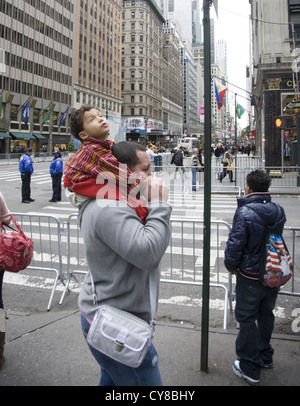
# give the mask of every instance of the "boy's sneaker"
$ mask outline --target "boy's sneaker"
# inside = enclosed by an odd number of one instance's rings
[[[265,364],[264,364],[263,368],[266,369],[270,369],[274,368],[274,365],[272,361],[271,363]]]
[[[256,380],[250,377],[243,373],[240,367],[240,362],[241,361],[237,360],[233,363],[233,370],[235,374],[239,377],[244,379],[247,383],[253,386],[259,385],[260,380]]]

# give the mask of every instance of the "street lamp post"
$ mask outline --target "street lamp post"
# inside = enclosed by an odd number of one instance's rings
[[[204,136],[205,141],[204,150],[205,169],[204,172],[204,225],[203,248],[203,279],[202,302],[202,318],[201,341],[201,371],[208,372],[208,352],[209,330],[209,311],[210,258],[211,223],[211,116],[212,118],[211,109],[211,43],[210,38],[211,34],[210,29],[210,7],[212,4],[212,0],[203,0],[203,17],[204,39],[204,85],[205,113]]]

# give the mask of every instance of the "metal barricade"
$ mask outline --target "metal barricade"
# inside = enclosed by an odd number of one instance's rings
[[[159,177],[165,182],[169,189],[171,194],[174,193],[179,193],[183,196],[191,195],[195,186],[197,191],[203,190],[204,186],[204,171],[198,169],[193,175],[193,171],[198,168],[190,166],[185,166],[177,167],[173,165],[169,165],[160,167],[160,171],[156,171],[152,174]],[[220,185],[219,176],[224,167],[221,166],[213,166],[211,169],[211,183],[212,193],[223,193],[236,194],[241,197],[242,193],[242,189],[239,183],[231,182],[227,181],[227,179]],[[238,167],[238,173],[240,173],[240,169]],[[193,185],[194,181],[196,185]]]
[[[295,193],[299,193],[299,188],[297,184],[297,178],[299,171],[299,167],[295,166],[291,166],[287,167],[282,166],[280,167],[263,167],[264,171],[270,175],[272,179],[272,182],[270,188],[270,193],[284,193],[282,192],[288,193],[292,192]],[[240,186],[244,191],[246,180],[246,175],[254,169],[250,166],[242,169],[241,171]]]
[[[162,272],[161,283],[168,283],[199,286],[203,286],[203,234],[204,220],[182,220],[173,218],[171,221],[171,238],[169,246],[162,260],[161,266]],[[211,221],[211,264],[210,287],[224,289],[224,302],[223,329],[227,329],[228,315],[228,306],[230,293],[229,288],[229,276],[228,272],[222,272],[220,265],[223,256],[225,244],[228,238],[228,234],[231,228],[229,224],[223,221]]]
[[[67,234],[67,270],[64,290],[60,300],[58,304],[62,304],[66,294],[70,287],[70,283],[74,280],[79,285],[80,283],[76,276],[77,275],[86,275],[88,271],[88,267],[85,255],[84,249],[84,245],[83,241],[78,224],[78,214],[74,213],[69,216],[67,220],[66,228]]]
[[[293,260],[294,270],[294,275],[292,279],[283,287],[281,289],[279,293],[281,295],[300,297],[300,271],[298,265],[300,261],[300,227],[292,227],[286,226],[284,230],[284,238],[286,242]]]
[[[48,312],[51,307],[55,291],[60,280],[63,284],[65,277],[63,271],[63,259],[61,241],[61,233],[63,230],[60,222],[57,217],[45,215],[38,215],[18,213],[12,213],[13,215],[21,226],[25,234],[33,240],[34,244],[34,254],[30,266],[18,274],[19,278],[25,277],[28,270],[47,272],[55,275],[53,283],[47,278],[39,282],[42,288],[50,286],[51,292],[47,308]]]
[[[171,240],[161,263],[161,283],[202,286],[203,262],[203,250],[202,246],[203,236],[203,221],[199,220],[191,220],[171,219]],[[228,223],[221,221],[212,221],[212,228],[211,269],[211,282],[210,286],[213,288],[219,288],[224,290],[224,308],[223,329],[227,328],[228,313],[229,283],[229,277],[228,272],[224,273],[220,272],[220,259],[224,250],[224,245],[227,240],[230,227]],[[59,304],[62,304],[66,294],[69,289],[72,279],[79,283],[75,275],[85,275],[88,271],[83,244],[77,221],[78,214],[71,214],[67,221],[68,246],[67,273],[65,281],[65,288]]]

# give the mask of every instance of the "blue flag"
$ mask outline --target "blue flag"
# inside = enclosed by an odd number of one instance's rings
[[[30,98],[26,103],[22,111],[22,120],[26,125],[28,124],[29,116],[30,102]]]
[[[63,122],[67,115],[70,108],[69,106],[65,112],[64,112],[59,121],[58,127],[60,127],[63,123]]]

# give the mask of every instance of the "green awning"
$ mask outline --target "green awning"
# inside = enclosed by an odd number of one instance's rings
[[[36,140],[36,136],[35,138],[31,133],[21,132],[10,132],[16,139],[21,140]]]
[[[39,140],[47,140],[47,139],[44,135],[37,133],[32,134]]]
[[[8,133],[4,132],[0,132],[0,140],[3,139],[7,139],[12,140],[12,139]]]

